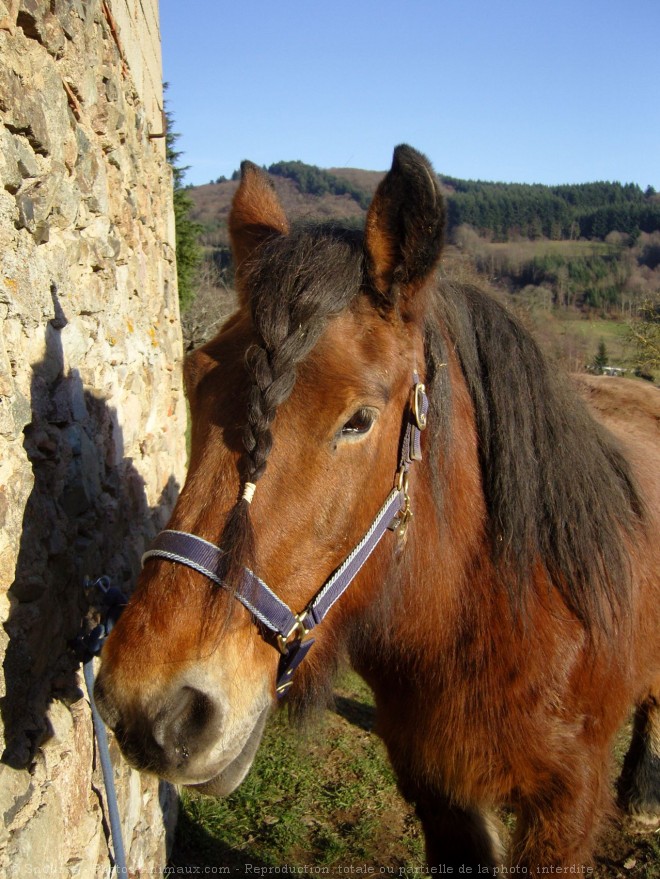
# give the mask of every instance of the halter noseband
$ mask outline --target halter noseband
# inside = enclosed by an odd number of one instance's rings
[[[246,567],[242,582],[234,595],[251,613],[263,637],[278,648],[281,654],[276,681],[276,691],[279,699],[287,692],[292,683],[293,673],[315,641],[305,636],[319,624],[348,587],[388,530],[394,531],[403,540],[412,514],[408,489],[408,473],[411,462],[421,460],[421,433],[427,425],[428,400],[424,386],[414,372],[411,404],[406,414],[399,465],[395,485],[365,535],[345,560],[328,579],[303,611],[295,613],[258,577]],[[142,565],[150,558],[158,558],[185,565],[202,574],[219,586],[224,586],[221,575],[223,552],[219,547],[195,535],[175,530],[164,530],[158,534],[152,546],[142,557]]]

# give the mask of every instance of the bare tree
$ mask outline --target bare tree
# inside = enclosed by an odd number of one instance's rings
[[[190,351],[200,346],[214,336],[224,321],[236,308],[236,292],[229,286],[225,271],[220,271],[212,257],[206,255],[197,271],[194,299],[182,314],[182,330],[185,350]]]
[[[649,373],[660,370],[660,295],[645,300],[638,308],[637,316],[630,324],[630,335],[636,346],[636,359],[639,372]]]

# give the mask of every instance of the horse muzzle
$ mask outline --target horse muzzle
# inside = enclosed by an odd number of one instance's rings
[[[132,702],[115,697],[101,670],[94,689],[94,697],[98,710],[105,722],[114,732],[122,753],[130,764],[138,770],[152,773],[173,783],[208,787],[203,792],[224,795],[238,785],[249,769],[259,744],[270,704],[258,708],[240,723],[226,723],[230,714],[228,705],[211,693],[185,680],[143,702]]]

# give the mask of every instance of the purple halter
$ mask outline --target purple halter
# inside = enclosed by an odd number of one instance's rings
[[[388,530],[394,531],[403,539],[412,514],[408,489],[408,471],[412,461],[421,460],[421,434],[427,423],[428,401],[424,387],[414,372],[412,401],[407,414],[396,484],[376,516],[370,528],[345,560],[328,579],[303,611],[295,613],[258,577],[246,567],[243,580],[235,596],[253,616],[266,640],[274,641],[281,654],[276,683],[277,698],[282,698],[292,684],[293,673],[314,643],[314,639],[305,637],[319,624],[348,587]],[[221,576],[223,551],[212,543],[186,532],[166,530],[158,534],[152,546],[142,557],[142,564],[153,557],[185,565],[202,574],[219,586],[224,586]]]

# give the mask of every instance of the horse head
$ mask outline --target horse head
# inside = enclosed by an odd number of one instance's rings
[[[240,307],[214,339],[187,357],[185,378],[192,422],[189,470],[167,532],[195,536],[200,551],[213,553],[213,580],[199,570],[204,566],[177,562],[167,541],[147,557],[132,598],[104,648],[95,696],[105,720],[115,731],[122,750],[135,766],[176,782],[224,794],[241,782],[256,752],[267,716],[275,704],[281,659],[306,631],[298,614],[295,631],[274,633],[237,596],[244,592],[246,570],[287,608],[301,612],[362,540],[391,492],[399,525],[420,492],[401,452],[411,411],[421,420],[419,390],[426,372],[424,329],[425,295],[441,252],[445,215],[437,180],[427,160],[413,149],[401,145],[370,206],[364,234],[324,226],[291,227],[265,173],[246,161],[229,222]],[[383,585],[406,551],[400,534],[387,535],[360,567],[353,583],[314,631],[314,645],[294,676],[291,697],[304,701],[328,686],[346,638],[355,637],[382,600]]]

